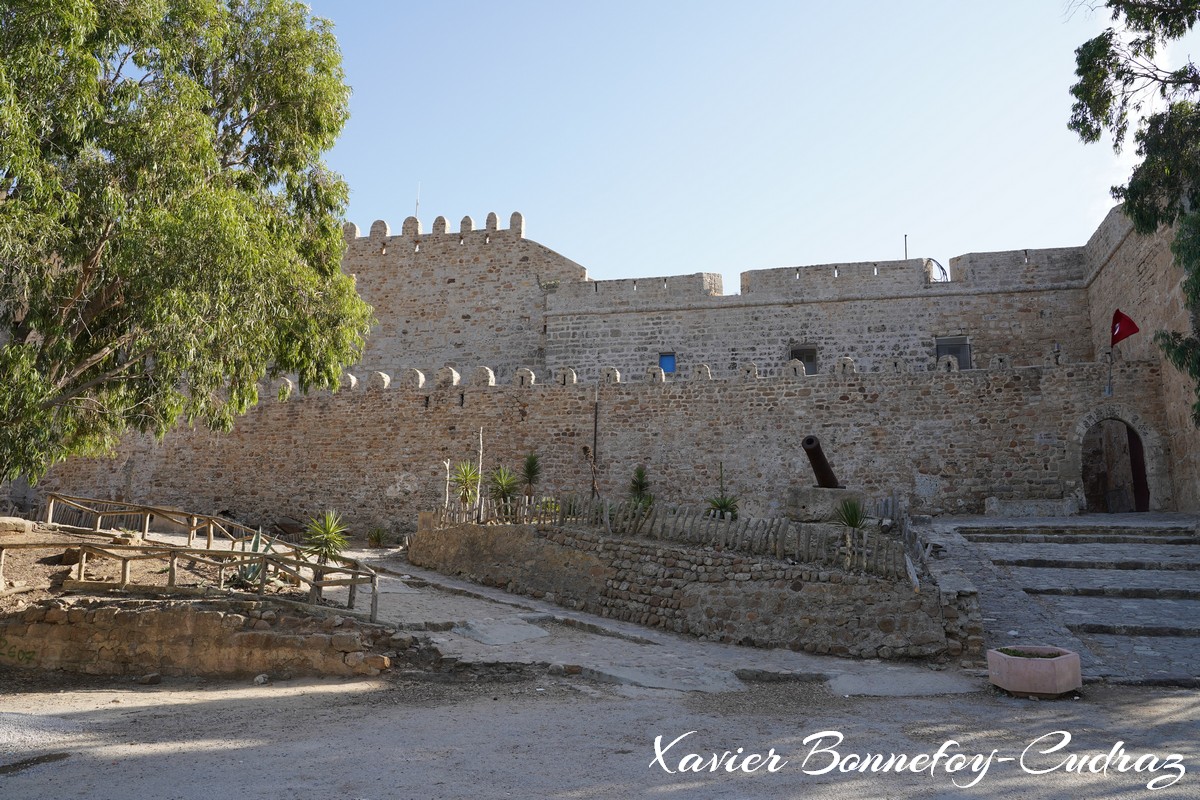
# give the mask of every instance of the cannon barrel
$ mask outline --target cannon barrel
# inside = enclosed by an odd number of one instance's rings
[[[829,463],[824,454],[818,437],[809,434],[802,440],[802,447],[807,455],[815,475],[818,486],[824,488],[839,488],[840,485]]]

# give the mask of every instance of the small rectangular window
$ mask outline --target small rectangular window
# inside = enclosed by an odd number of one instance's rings
[[[789,360],[798,360],[804,363],[806,375],[812,375],[817,374],[818,369],[817,356],[817,349],[815,345],[794,345],[789,348]]]
[[[936,358],[939,362],[942,357],[947,355],[952,356],[956,359],[960,370],[967,370],[972,369],[971,345],[967,336],[953,336],[936,338]]]
[[[665,374],[674,374],[676,371],[676,355],[673,351],[669,353],[659,353],[659,365]]]

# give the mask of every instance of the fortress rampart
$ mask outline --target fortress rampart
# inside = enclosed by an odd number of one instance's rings
[[[161,445],[144,438],[126,443],[116,459],[75,459],[55,469],[39,488],[81,490],[107,497],[151,497],[157,503],[222,511],[255,523],[285,515],[300,519],[335,507],[360,527],[379,524],[391,527],[414,520],[416,510],[441,505],[445,490],[445,461],[474,460],[482,427],[485,468],[518,465],[525,452],[538,451],[544,466],[544,492],[589,495],[591,476],[582,446],[595,448],[603,496],[622,499],[635,466],[646,465],[653,492],[665,502],[700,503],[716,493],[722,463],[728,491],[740,497],[745,514],[779,515],[790,486],[811,484],[811,472],[799,443],[808,434],[818,434],[842,482],[881,497],[896,490],[909,497],[918,513],[983,512],[986,498],[1050,500],[1077,496],[1080,490],[1081,427],[1099,407],[1127,419],[1146,438],[1155,508],[1170,508],[1169,443],[1157,434],[1165,420],[1160,403],[1148,402],[1139,388],[1160,379],[1159,365],[1125,361],[1114,370],[1114,397],[1104,399],[1107,364],[1069,364],[963,371],[858,373],[846,362],[843,371],[813,376],[658,381],[655,375],[632,382],[575,383],[567,369],[533,382],[487,385],[487,371],[478,371],[473,385],[451,372],[419,383],[413,373],[397,381],[373,375],[336,394],[325,392],[284,402],[265,401],[226,435],[192,430],[173,431]]]
[[[1200,440],[1187,418],[1191,390],[1186,378],[1160,363],[1150,332],[1186,323],[1175,269],[1162,237],[1136,237],[1115,211],[1084,247],[968,254],[951,260],[945,281],[937,264],[923,259],[780,268],[742,273],[741,294],[723,295],[720,276],[708,274],[593,282],[580,265],[525,237],[522,215],[513,214],[506,229],[492,213],[480,230],[466,217],[456,231],[440,216],[427,234],[413,217],[395,235],[380,221],[365,236],[348,224],[344,265],[379,318],[364,358],[339,393],[264,402],[225,435],[180,429],[159,444],[143,438],[126,441],[113,459],[76,459],[55,469],[38,487],[223,512],[254,523],[339,509],[356,524],[408,529],[417,511],[444,501],[446,461],[475,460],[479,429],[485,432],[485,468],[516,465],[531,450],[543,458],[546,492],[590,493],[591,475],[582,446],[596,451],[599,488],[606,497],[622,498],[635,466],[646,466],[654,494],[667,502],[700,503],[717,492],[718,469],[750,515],[779,514],[789,488],[812,481],[799,441],[818,434],[842,482],[879,496],[899,491],[919,513],[982,512],[989,502],[1054,501],[1067,508],[1084,502],[1084,472],[1098,456],[1092,432],[1103,419],[1120,420],[1142,442],[1150,509],[1200,509]],[[1136,317],[1144,332],[1108,354],[1108,320],[1116,306]]]

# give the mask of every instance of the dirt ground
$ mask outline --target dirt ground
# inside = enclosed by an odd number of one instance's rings
[[[1193,798],[1200,795],[1200,694],[1183,690],[1090,686],[1080,700],[1029,701],[986,690],[969,695],[911,698],[849,698],[833,695],[822,682],[757,684],[744,691],[713,694],[646,689],[551,676],[512,683],[445,683],[379,679],[286,681],[260,686],[244,681],[169,680],[151,687],[124,680],[45,674],[23,675],[0,670],[0,793],[13,798],[372,798],[913,798]],[[933,754],[944,748],[941,766],[921,772],[842,772],[853,753]],[[680,763],[689,752],[711,761],[714,752],[768,757],[773,748],[777,770],[680,772]],[[957,753],[984,758],[995,749],[987,770],[946,772],[946,756]],[[1089,771],[1118,746],[1144,769]],[[836,756],[809,752],[815,747],[835,751],[839,768],[818,775]],[[1063,741],[1058,731],[1068,731],[1073,740],[1054,754],[1039,753]],[[834,730],[844,737],[839,747],[829,732],[820,744],[805,738]],[[1081,772],[1064,763],[1071,756],[1090,758]],[[1173,784],[1155,791],[1145,786],[1157,778]],[[1168,767],[1170,754],[1183,756],[1178,768]]]
[[[84,543],[100,546],[113,543],[110,535],[68,534],[40,528],[29,534],[6,534],[0,542],[5,547],[20,544],[45,544],[43,549],[7,549],[3,572],[4,579],[0,589],[0,614],[21,609],[40,600],[60,595],[63,580],[75,577],[76,562],[64,563],[63,553]],[[177,566],[176,585],[182,587],[218,586],[220,569],[216,566],[192,559],[180,559]],[[140,587],[167,586],[168,564],[162,558],[130,561],[130,583]],[[118,581],[120,576],[120,560],[89,556],[86,566],[86,579],[98,581]],[[286,585],[268,585],[268,594],[298,600],[305,600],[305,593],[295,587]],[[227,569],[225,577],[229,582],[231,571]]]
[[[0,798],[124,799],[386,798],[662,798],[666,800],[769,798],[884,798],[891,800],[970,798],[1171,798],[1200,798],[1200,691],[1089,685],[1078,700],[1032,701],[993,691],[917,697],[841,696],[822,680],[747,684],[743,691],[689,692],[615,684],[549,674],[507,682],[452,683],[401,678],[285,680],[258,686],[249,680],[168,679],[146,686],[129,679],[0,668]],[[70,568],[53,562],[48,552],[30,558],[11,550],[4,569],[7,580],[60,582]],[[922,771],[883,770],[884,757],[938,758]],[[166,580],[153,562],[142,562],[135,580]],[[37,597],[35,593],[5,597],[1,610]],[[201,565],[186,580],[215,580]],[[93,573],[100,577],[118,565],[100,562]]]

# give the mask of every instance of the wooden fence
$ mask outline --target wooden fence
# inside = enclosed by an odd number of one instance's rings
[[[734,519],[715,514],[711,509],[658,503],[648,506],[632,501],[612,503],[597,499],[561,498],[523,499],[507,504],[486,500],[473,506],[444,508],[438,513],[435,528],[458,524],[522,524],[555,525],[580,524],[604,528],[613,534],[680,543],[846,569],[889,578],[907,578],[916,582],[916,572],[906,555],[903,539],[864,531],[851,532],[823,524],[796,523],[784,518],[756,518],[744,515]]]

